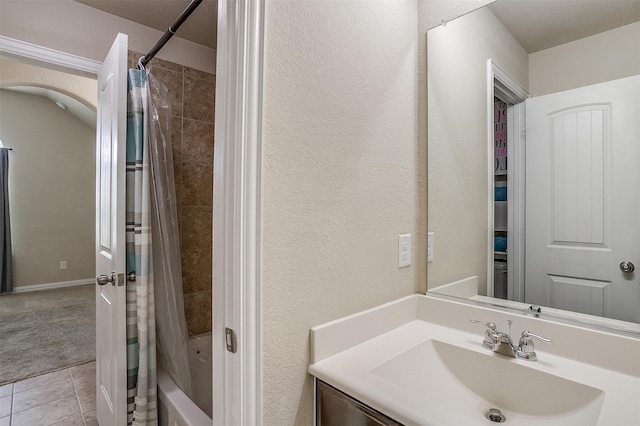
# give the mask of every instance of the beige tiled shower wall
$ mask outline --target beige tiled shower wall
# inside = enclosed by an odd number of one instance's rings
[[[151,73],[167,87],[172,105],[172,141],[177,203],[180,227],[183,288],[187,324],[190,335],[212,331],[212,230],[213,172],[215,75],[156,58],[151,61]],[[129,51],[129,66],[133,68],[142,54]]]

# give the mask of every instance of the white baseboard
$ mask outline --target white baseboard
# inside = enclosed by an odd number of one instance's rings
[[[83,279],[68,281],[63,281],[50,283],[36,284],[32,285],[18,286],[13,288],[13,293],[19,293],[36,291],[68,287],[90,284],[94,283],[95,279],[93,278],[86,278],[88,279]]]

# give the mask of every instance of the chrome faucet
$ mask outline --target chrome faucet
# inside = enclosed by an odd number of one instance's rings
[[[527,331],[522,332],[517,346],[514,344],[510,334],[498,331],[496,325],[492,322],[470,320],[475,325],[485,325],[487,328],[482,345],[485,349],[511,357],[534,361],[538,360],[534,349],[533,338],[537,339],[545,343],[551,343],[552,340]],[[511,320],[508,324],[511,325]]]

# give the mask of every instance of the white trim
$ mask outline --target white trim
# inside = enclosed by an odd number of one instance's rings
[[[14,287],[12,292],[13,294],[18,293],[31,292],[36,291],[53,289],[69,287],[82,285],[93,284],[96,280],[93,277],[89,278],[76,280],[47,283],[29,285],[21,286]]]
[[[486,106],[487,116],[487,177],[488,210],[487,219],[487,274],[486,291],[488,297],[493,297],[494,293],[493,283],[494,269],[494,203],[491,201],[494,190],[494,154],[494,132],[493,128],[494,124],[494,77],[492,59],[487,60],[487,102]]]
[[[213,401],[213,424],[262,425],[262,360],[261,299],[261,166],[264,2],[225,0],[218,3],[218,44],[214,171],[214,288],[213,295],[214,307],[213,352],[214,367]],[[237,336],[238,350],[234,355],[226,350],[224,334],[225,326],[234,329]]]
[[[507,172],[508,226],[507,246],[511,248],[507,257],[508,295],[509,300],[524,302],[525,264],[525,183],[526,176],[525,149],[525,134],[526,128],[525,103],[522,101],[508,108],[508,151],[509,165]]]
[[[497,80],[505,88],[509,90],[504,93],[509,97],[508,101],[514,104],[522,102],[530,96],[526,89],[522,87],[519,83],[508,74],[496,63],[489,59],[487,63],[491,64],[491,72],[493,79]]]
[[[509,102],[516,104],[525,100],[529,95],[527,91],[522,86],[491,59],[487,59],[487,159],[487,185],[489,198],[488,202],[487,231],[487,296],[494,297],[494,288],[493,284],[494,274],[494,205],[493,201],[494,185],[494,133],[493,129],[494,123],[494,98],[496,91],[496,85],[500,85],[500,93],[508,98]],[[508,206],[510,217],[513,217],[513,204],[510,202]],[[508,233],[513,235],[512,222],[508,223]],[[514,244],[520,244],[519,241]]]
[[[97,61],[33,44],[4,36],[0,36],[0,57],[16,58],[26,58],[32,61],[46,63],[48,68],[60,70],[93,77],[97,75],[102,63]]]

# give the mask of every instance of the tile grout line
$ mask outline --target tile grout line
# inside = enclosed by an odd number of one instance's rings
[[[78,391],[76,385],[73,375],[70,370],[71,370],[69,367],[68,371],[71,378],[71,382],[74,390],[74,394],[76,399],[84,426],[86,426],[86,422],[83,409],[79,399]]]
[[[181,83],[181,113],[180,117],[181,121],[180,138],[180,151],[181,155],[180,162],[180,203],[181,213],[179,223],[179,240],[181,248],[183,244],[183,236],[182,223],[183,219],[182,212],[184,197],[184,184],[183,175],[185,150],[184,135],[185,122],[184,111],[185,78],[184,71],[184,66],[182,66]],[[182,252],[180,255],[182,263]]]
[[[11,426],[13,422],[13,404],[15,399],[14,394],[15,396],[15,387],[16,389],[15,383],[16,382],[12,383],[11,394],[11,400],[9,418],[9,426]]]
[[[203,120],[195,118],[183,117],[175,116],[173,116],[171,117],[182,118],[185,120],[188,120],[197,122],[201,123],[214,125],[214,121]]]

